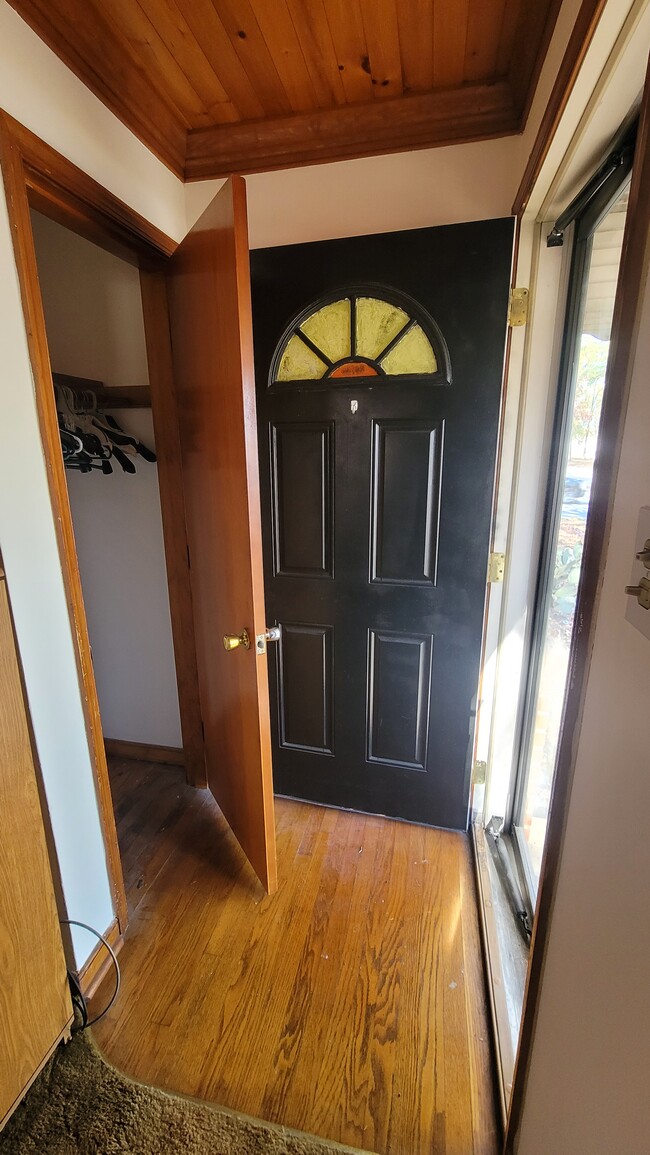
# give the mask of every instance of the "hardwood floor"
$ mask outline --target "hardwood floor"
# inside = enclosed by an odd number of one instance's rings
[[[266,896],[208,793],[186,788],[180,768],[121,761],[110,767],[131,919],[121,957],[123,988],[117,1004],[93,1031],[109,1060],[133,1077],[384,1155],[494,1155],[498,1148],[489,1037],[469,842],[463,835],[278,799],[276,812],[280,885],[274,897]],[[96,997],[95,1008],[111,993],[110,976]]]

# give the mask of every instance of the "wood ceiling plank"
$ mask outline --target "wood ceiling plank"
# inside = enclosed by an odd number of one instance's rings
[[[286,91],[273,57],[270,52],[250,0],[212,0],[235,52],[262,106],[266,116],[275,116],[292,111],[290,99]]]
[[[157,30],[211,117],[220,123],[239,119],[239,115],[215,71],[189,26],[181,10],[175,0],[137,0],[139,6]]]
[[[306,62],[301,43],[296,31],[286,0],[251,0],[251,6],[263,36],[271,58],[274,62],[293,111],[306,111],[318,106],[318,100]]]
[[[396,0],[360,0],[365,37],[368,48],[371,76],[375,97],[383,98],[402,95],[403,91],[402,69]]]
[[[263,117],[265,110],[234,48],[231,40],[211,0],[176,0],[192,33],[204,52],[234,106],[242,118],[251,119]]]
[[[197,129],[188,134],[186,180],[195,180],[224,176],[234,172],[246,173],[273,170],[348,158],[430,147],[462,140],[473,140],[513,133],[517,122],[508,83],[500,82],[492,85],[468,86],[458,89],[396,98],[389,101],[373,101],[364,105],[346,106],[251,123],[246,122],[209,129]]]
[[[434,80],[433,71],[433,0],[413,0],[408,4],[399,4],[397,9],[404,92],[428,91],[432,89]]]
[[[346,99],[350,103],[361,103],[373,99],[369,57],[358,0],[326,0],[326,13],[337,57]]]
[[[309,70],[319,106],[323,108],[346,103],[346,98],[333,40],[324,5],[324,0],[287,0],[289,10],[302,46],[306,64]]]
[[[516,32],[520,16],[520,11],[522,7],[522,0],[506,0],[505,4],[497,54],[495,75],[499,78],[507,77],[511,64]]]
[[[102,9],[119,45],[123,46],[125,54],[131,57],[134,67],[145,73],[150,83],[156,90],[169,96],[189,127],[195,127],[209,123],[207,108],[178,62],[175,55],[158,31],[156,15],[154,24],[141,4],[135,0],[112,0]]]
[[[538,0],[537,4],[523,4],[521,10],[513,45],[511,65],[508,75],[512,90],[515,107],[519,109],[524,124],[544,58],[550,41],[562,0]]]
[[[495,75],[497,56],[506,0],[470,0],[465,56],[464,77],[466,82],[476,83],[487,82]]]
[[[462,84],[464,78],[465,56],[468,22],[469,0],[435,0],[433,26],[433,75],[435,88],[446,88]]]
[[[64,0],[11,0],[11,4],[36,33],[89,89],[177,175],[182,175],[185,155],[186,127],[177,109],[153,90],[144,75],[129,67],[109,27],[87,8],[77,13],[76,4]]]

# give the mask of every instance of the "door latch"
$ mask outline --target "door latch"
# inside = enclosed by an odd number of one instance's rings
[[[636,597],[639,606],[646,610],[650,610],[650,579],[646,577],[641,577],[637,585],[629,585],[625,587],[626,594]]]
[[[644,567],[650,570],[650,538],[648,538],[640,551],[636,553],[636,559],[641,561]]]
[[[281,626],[274,626],[261,633],[256,636],[256,653],[260,655],[267,653],[267,643],[279,641],[281,636]]]

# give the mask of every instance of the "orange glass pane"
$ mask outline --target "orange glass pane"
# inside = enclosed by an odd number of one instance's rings
[[[378,375],[376,368],[364,362],[354,361],[350,361],[340,365],[328,375],[332,378],[354,378],[372,376]]]

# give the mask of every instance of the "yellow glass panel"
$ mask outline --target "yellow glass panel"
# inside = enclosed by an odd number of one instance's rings
[[[302,331],[333,363],[351,355],[350,299],[343,299],[325,306],[313,313],[300,326]]]
[[[278,381],[307,380],[321,379],[326,371],[327,366],[295,333],[289,340],[282,356],[277,377]]]
[[[385,372],[390,375],[403,374],[431,374],[437,370],[437,361],[430,342],[419,324],[415,324],[380,363]]]
[[[404,310],[383,300],[366,297],[358,297],[356,304],[356,352],[358,356],[376,359],[410,319]]]

